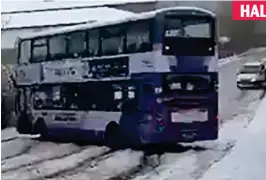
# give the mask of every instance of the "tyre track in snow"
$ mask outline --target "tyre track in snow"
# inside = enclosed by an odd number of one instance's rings
[[[69,171],[63,174],[59,174],[58,176],[54,176],[53,178],[47,178],[50,180],[73,180],[71,179],[80,180],[105,180],[113,178],[116,174],[117,175],[127,172],[126,173],[130,170],[137,170],[136,167],[138,168],[139,167],[142,160],[143,154],[143,152],[130,150],[126,149],[128,150],[125,150],[117,151],[111,154],[107,155],[104,156],[94,161],[93,162],[92,160],[90,164],[84,164],[76,169],[72,170],[74,171]]]
[[[20,137],[12,137],[10,138],[6,138],[8,139],[1,140],[1,143],[3,143],[15,140],[19,138]]]
[[[32,148],[40,143],[40,142],[35,140],[24,138],[18,138],[11,141],[8,141],[4,143],[1,143],[1,152],[2,150],[1,156],[1,161],[11,159],[17,156],[24,155],[22,154],[27,154]]]
[[[58,159],[61,158],[71,155],[71,154],[80,152],[86,148],[88,147],[80,147],[76,145],[72,144],[58,144],[50,142],[44,142],[32,148],[31,149],[27,154],[25,154],[11,158],[7,160],[3,160],[1,164],[2,165],[1,170],[2,174],[9,171],[13,171],[27,166],[33,166],[41,163],[45,161]]]
[[[8,171],[4,173],[2,173],[2,179],[10,180],[11,179],[30,180],[34,180],[52,178],[64,173],[73,171],[79,167],[81,167],[94,161],[95,161],[105,155],[112,153],[112,151],[107,148],[101,147],[93,146],[85,149],[77,153],[72,154],[68,156],[60,158],[53,160],[48,160],[37,164],[31,165],[17,169],[13,171]]]

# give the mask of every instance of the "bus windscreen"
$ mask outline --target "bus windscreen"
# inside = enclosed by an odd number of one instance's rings
[[[214,21],[211,17],[199,16],[165,16],[164,21],[163,45],[163,54],[166,55],[189,56],[213,56],[215,53],[215,25]]]
[[[170,37],[189,38],[205,38],[209,39],[212,37],[211,30],[211,23],[207,20],[209,19],[188,19],[172,18],[169,18],[165,19],[165,31],[164,36],[166,37]]]

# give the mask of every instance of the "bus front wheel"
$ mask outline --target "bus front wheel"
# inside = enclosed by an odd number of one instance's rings
[[[34,130],[34,134],[40,134],[40,140],[47,140],[48,138],[48,129],[44,120],[45,119],[39,118],[35,123],[33,128]]]
[[[104,135],[105,144],[109,147],[114,150],[117,150],[121,148],[122,147],[122,143],[120,141],[121,137],[119,137],[119,128],[120,128],[118,124],[114,122],[110,122],[106,127]]]

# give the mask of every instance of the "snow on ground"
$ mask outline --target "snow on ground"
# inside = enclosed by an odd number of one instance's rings
[[[72,179],[79,180],[100,180],[112,178],[115,175],[120,174],[130,169],[137,167],[139,164],[144,153],[140,152],[128,150],[124,150],[126,151],[121,151],[115,152],[112,156],[108,155],[108,158],[104,157],[100,158],[103,160],[98,160],[98,162],[94,162],[93,165],[88,165],[88,164],[83,167],[79,168],[79,169],[60,177],[56,177],[50,180],[74,180]]]
[[[248,127],[244,130],[235,146],[232,150],[230,154],[226,156],[223,160],[213,165],[205,174],[200,180],[214,180],[212,179],[219,180],[263,180],[266,176],[265,168],[266,166],[266,143],[265,139],[266,135],[266,120],[265,115],[266,103],[266,99],[265,97],[255,116],[254,119]]]
[[[101,156],[107,152],[108,150],[107,148],[99,147],[92,147],[85,149],[80,152],[72,154],[68,156],[53,160],[49,160],[38,164],[26,166],[16,170],[3,173],[2,174],[2,179],[5,180],[15,179],[26,180],[37,179],[41,177],[51,177],[55,175],[60,172],[63,172],[67,170],[70,170],[79,166],[83,163],[90,160],[95,157],[100,156]]]
[[[22,138],[18,139],[14,139],[14,140],[3,143],[1,143],[1,160],[8,159],[22,154],[27,153],[28,150],[32,147],[38,143],[39,142],[26,138]]]
[[[7,171],[19,169],[19,168],[36,164],[41,162],[58,158],[63,158],[61,157],[67,156],[80,151],[86,147],[82,148],[73,144],[58,144],[51,142],[45,142],[37,145],[33,147],[29,150],[27,154],[23,154],[19,156],[16,156],[7,160],[2,160],[2,165],[1,169],[2,173]]]
[[[15,128],[7,128],[1,131],[1,141],[4,142],[2,141],[7,141],[11,140],[15,138],[17,138],[18,134],[18,133]]]

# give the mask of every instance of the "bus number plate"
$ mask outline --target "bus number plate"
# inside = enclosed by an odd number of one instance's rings
[[[172,112],[171,115],[171,121],[175,123],[187,123],[200,122],[204,122],[208,120],[208,111],[206,110],[194,109],[190,109],[192,110],[185,110],[187,111],[181,110],[176,112]]]

